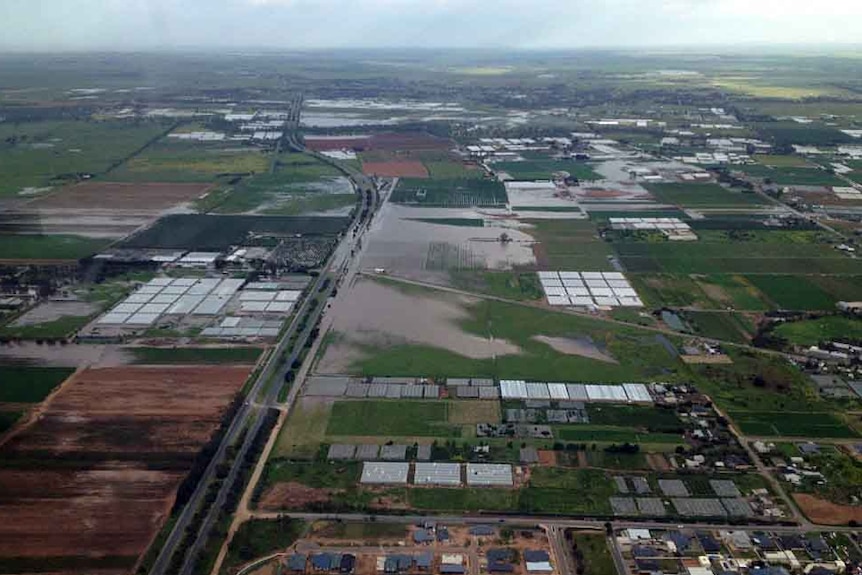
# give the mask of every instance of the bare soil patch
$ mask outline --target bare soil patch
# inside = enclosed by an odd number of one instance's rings
[[[657,471],[670,471],[671,467],[667,459],[664,455],[656,453],[648,453],[645,457],[650,468]]]
[[[733,360],[728,355],[720,354],[715,354],[709,355],[703,354],[705,355],[681,355],[680,357],[683,362],[687,364],[732,364]]]
[[[86,182],[68,187],[62,188],[51,194],[35,200],[29,207],[44,209],[105,210],[161,211],[182,203],[189,202],[205,194],[212,184],[204,183],[129,183],[107,182]]]
[[[366,162],[362,164],[363,174],[382,177],[398,177],[427,178],[429,175],[425,166],[420,161],[405,160],[400,161],[378,162]]]
[[[803,513],[814,523],[829,525],[846,525],[851,521],[862,522],[862,507],[836,504],[809,494],[795,493],[793,497]]]
[[[251,369],[247,367],[172,366],[168,368],[150,367],[87,369],[74,374],[47,403],[41,416],[5,444],[0,455],[8,464],[0,472],[0,515],[5,519],[0,526],[0,557],[58,558],[63,557],[95,558],[109,556],[127,558],[130,568],[146,549],[168,515],[180,482],[188,471],[197,452],[217,428],[219,417],[234,394],[240,389]],[[114,572],[123,573],[131,570],[118,567]],[[79,565],[76,570],[92,571]],[[53,465],[41,464],[49,459]]]
[[[332,491],[328,489],[309,487],[296,482],[287,482],[274,484],[262,494],[259,504],[260,509],[272,509],[276,510],[286,508],[301,509],[310,504],[329,502]]]
[[[501,420],[500,403],[497,401],[479,401],[461,400],[450,404],[448,412],[448,423],[457,424],[469,425],[481,423],[499,423]]]
[[[557,352],[569,355],[576,355],[609,363],[618,364],[617,360],[597,347],[595,343],[586,338],[576,339],[561,337],[554,337],[542,335],[532,336],[532,339],[548,345]]]
[[[545,466],[557,466],[557,453],[552,450],[538,450],[539,464]]]

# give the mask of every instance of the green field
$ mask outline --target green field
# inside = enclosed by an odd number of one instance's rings
[[[617,570],[608,547],[608,541],[606,535],[595,533],[571,532],[574,559],[577,565],[577,574],[582,575],[617,575]]]
[[[534,272],[508,272],[486,271],[473,271],[459,270],[450,272],[454,285],[461,289],[472,292],[488,294],[508,299],[530,301],[540,300],[543,296],[543,292],[537,276]]]
[[[700,240],[695,242],[652,242],[624,240],[613,243],[614,247],[626,269],[631,272],[656,272],[686,274],[798,274],[802,270],[807,274],[862,274],[862,260],[848,257],[834,248],[820,232],[813,232],[713,230],[699,232]],[[765,289],[755,282],[756,288]]]
[[[494,180],[470,178],[454,179],[420,179],[402,178],[389,198],[394,202],[424,207],[497,207],[505,205],[507,201],[507,196],[503,184]]]
[[[133,363],[158,365],[173,364],[254,364],[262,353],[262,349],[258,347],[191,348],[187,347],[167,348],[133,347],[124,349],[135,357]]]
[[[815,168],[783,167],[779,167],[770,171],[769,175],[764,176],[776,184],[781,185],[830,186],[846,186],[847,184],[844,180],[827,171]]]
[[[296,482],[309,487],[347,489],[355,487],[360,478],[362,466],[359,462],[296,461],[278,459],[271,459],[267,462],[262,481],[264,485],[270,485],[281,482]]]
[[[41,401],[58,385],[74,372],[74,369],[65,368],[19,366],[0,366],[0,402],[15,403],[36,403]]]
[[[800,412],[786,411],[775,412],[753,411],[731,411],[729,415],[744,434],[758,436],[778,436],[824,438],[855,438],[860,435],[850,428],[830,412],[816,412],[812,410]]]
[[[604,469],[627,470],[645,470],[650,468],[644,453],[619,453],[600,450],[602,451],[586,451],[587,463],[592,467]]]
[[[65,316],[55,320],[31,325],[15,326],[10,324],[0,327],[0,337],[6,338],[23,339],[63,339],[71,336],[78,330],[87,324],[92,316]]]
[[[110,245],[111,240],[99,239],[68,235],[24,235],[0,234],[0,260],[75,260],[90,256]]]
[[[542,269],[549,269],[583,271],[615,271],[608,258],[613,255],[612,245],[600,238],[594,223],[587,220],[526,220],[533,228],[527,231],[539,242],[537,249],[538,266]]]
[[[681,433],[683,425],[674,410],[650,406],[626,405],[613,405],[591,404],[587,407],[590,423],[594,425],[599,425],[629,427],[659,432]]]
[[[448,403],[441,401],[381,401],[337,401],[333,406],[326,433],[329,436],[381,436],[404,437],[420,436],[437,437],[459,437],[460,428],[448,426]]]
[[[306,531],[308,525],[301,520],[285,517],[277,519],[251,519],[241,524],[232,538],[222,565],[222,573],[233,573],[238,567],[255,559],[277,552],[284,551]]]
[[[602,514],[611,513],[608,498],[616,494],[616,488],[605,472],[591,469],[568,469],[556,467],[538,467],[533,469],[528,488],[522,491],[520,511],[540,513],[578,514]]]
[[[265,173],[269,168],[271,158],[262,152],[235,147],[205,146],[162,141],[150,147],[111,172],[111,181],[192,182],[214,182],[219,176],[226,177]]]
[[[77,181],[80,175],[86,174],[97,175],[102,174],[153,139],[167,130],[168,124],[154,121],[43,121],[45,122],[0,123],[0,196],[16,194],[24,188],[30,187],[37,188]]]
[[[642,273],[627,276],[646,305],[653,308],[669,307],[674,308],[683,307],[704,310],[724,309],[729,308],[752,311],[766,311],[775,306],[744,277],[739,275],[721,274],[697,275]]]
[[[857,317],[833,315],[814,319],[786,322],[779,325],[773,330],[775,334],[784,338],[792,344],[802,346],[812,346],[825,341],[836,340],[862,341],[862,318]]]
[[[812,165],[806,160],[800,156],[790,155],[776,155],[761,154],[752,156],[754,160],[763,165],[773,167],[809,167]]]
[[[748,344],[755,331],[755,327],[749,319],[741,314],[721,312],[685,312],[686,322],[693,327],[695,334],[710,338],[742,344]]]
[[[20,419],[24,412],[16,411],[0,411],[0,435],[6,431],[10,428]]]
[[[599,180],[603,177],[594,171],[591,165],[571,160],[561,160],[547,159],[545,160],[531,160],[493,163],[490,167],[496,172],[506,172],[515,180],[550,180],[553,173],[563,171],[567,172],[572,176],[585,181]]]
[[[707,208],[730,207],[741,207],[764,204],[765,200],[754,194],[730,190],[717,184],[707,183],[694,184],[682,183],[668,183],[664,184],[649,184],[645,186],[658,202],[663,203],[677,205],[684,208]]]
[[[801,310],[834,309],[837,300],[814,282],[803,276],[771,275],[752,275],[745,278],[773,301],[781,309]]]
[[[509,511],[518,508],[518,492],[509,490],[482,488],[460,488],[456,489],[438,488],[425,488],[421,489],[410,489],[407,493],[409,503],[412,507],[420,510],[465,512],[488,511]]]

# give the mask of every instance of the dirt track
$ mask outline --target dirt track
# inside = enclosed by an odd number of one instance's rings
[[[101,572],[128,573],[168,515],[178,486],[189,469],[194,456],[218,426],[219,416],[250,373],[251,367],[199,366],[141,367],[87,369],[72,376],[48,403],[42,416],[6,444],[0,454],[6,463],[0,475],[0,557],[53,558],[74,556],[76,563],[65,570],[69,572],[97,572],[81,562],[110,556],[115,566]],[[52,558],[52,564],[62,565],[64,561]]]

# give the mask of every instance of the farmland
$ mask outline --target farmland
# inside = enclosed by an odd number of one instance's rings
[[[214,182],[217,178],[262,173],[269,169],[270,159],[263,153],[244,149],[213,147],[204,149],[186,144],[164,143],[159,142],[111,172],[110,178],[115,181],[132,182]]]
[[[428,180],[403,178],[399,180],[398,186],[392,194],[391,200],[395,202],[418,206],[441,207],[481,207],[500,206],[506,204],[507,198],[505,189],[501,183],[489,180],[471,178],[467,179],[432,179]]]
[[[446,402],[354,401],[341,401],[334,404],[327,429],[327,436],[364,436],[371,435],[408,437],[413,436],[450,437],[459,435],[459,429],[448,427],[447,406]]]
[[[223,250],[230,246],[240,244],[249,233],[282,237],[298,234],[318,236],[329,236],[338,234],[347,225],[348,219],[339,217],[320,217],[314,218],[283,216],[256,217],[246,216],[175,215],[171,215],[160,219],[151,227],[125,241],[122,246],[127,247],[203,250]]]
[[[22,235],[0,234],[0,260],[6,260],[11,261],[18,260],[22,261],[31,260],[43,261],[48,260],[75,260],[90,256],[104,248],[112,242],[108,240],[68,235]]]
[[[668,184],[651,184],[646,187],[652,195],[658,202],[676,205],[685,208],[707,208],[749,206],[762,204],[766,201],[752,193],[733,191],[716,184],[682,184],[670,183]]]
[[[139,364],[161,365],[172,364],[255,364],[262,351],[260,347],[201,347],[197,348],[189,347],[160,348],[148,347],[135,347],[126,349],[134,356],[134,363]]]
[[[167,516],[176,489],[198,451],[218,425],[220,414],[250,372],[247,368],[223,367],[187,367],[166,369],[143,367],[91,369],[75,374],[73,381],[53,398],[44,415],[3,447],[4,468],[0,474],[0,484],[5,495],[1,510],[8,521],[1,528],[0,557],[28,561],[34,565],[52,565],[54,569],[88,569],[102,565],[98,556],[112,558],[111,568],[128,570],[136,561]],[[46,452],[57,465],[49,470],[37,462]],[[74,527],[82,521],[89,523],[87,531]],[[158,464],[149,470],[146,462]],[[39,545],[32,544],[38,532]]]
[[[534,227],[529,231],[539,243],[533,248],[537,255],[538,264],[544,269],[610,271],[614,269],[608,260],[613,254],[613,249],[609,244],[598,237],[598,233],[593,223],[585,220],[534,220],[528,222]]]
[[[757,436],[809,437],[818,438],[855,438],[859,435],[832,414],[827,412],[796,412],[730,411],[731,417],[744,433]]]
[[[42,188],[69,182],[76,182],[82,174],[98,175],[108,171],[134,152],[167,130],[169,125],[157,122],[100,122],[47,121],[27,123],[0,123],[0,196],[16,195],[26,188]]]
[[[170,208],[178,204],[189,202],[205,194],[210,186],[206,184],[144,183],[129,183],[90,181],[61,189],[34,202],[29,206],[40,209],[61,210],[71,209],[152,211],[156,212]]]
[[[20,366],[0,365],[0,403],[37,403],[41,401],[58,385],[70,375],[74,370],[63,368]]]
[[[825,341],[838,340],[848,340],[855,341],[862,340],[862,323],[859,319],[842,316],[827,316],[819,318],[784,323],[776,327],[775,331],[776,335],[785,338],[792,344],[802,346],[813,346]]]

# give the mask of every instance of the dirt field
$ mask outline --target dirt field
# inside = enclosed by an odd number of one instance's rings
[[[262,494],[259,503],[259,508],[266,510],[276,510],[284,508],[303,509],[307,504],[329,502],[331,495],[331,491],[327,489],[309,487],[296,482],[276,483]]]
[[[732,364],[733,360],[729,356],[722,354],[717,354],[713,355],[681,355],[680,358],[685,364]]]
[[[470,425],[481,423],[499,423],[501,419],[500,403],[497,401],[476,401],[463,400],[452,402],[449,407],[448,418],[449,423],[455,424]]]
[[[404,160],[406,161],[374,162],[367,162],[362,164],[363,174],[381,177],[398,177],[427,178],[429,175],[424,165],[418,161]]]
[[[545,466],[557,466],[557,452],[550,450],[538,450],[539,464]]]
[[[149,211],[158,212],[195,199],[201,196],[210,188],[210,184],[192,183],[125,183],[103,182],[86,182],[69,187],[63,188],[47,196],[38,199],[29,205],[30,208],[47,209],[80,209]]]
[[[21,316],[14,322],[10,325],[17,327],[33,325],[55,321],[67,316],[84,317],[99,311],[99,307],[91,303],[83,301],[45,301]]]
[[[449,149],[454,144],[449,140],[421,133],[385,133],[372,136],[370,146],[371,149],[383,150],[444,150]]]
[[[90,369],[76,373],[48,403],[42,416],[7,442],[0,453],[6,464],[0,472],[0,557],[50,558],[51,564],[62,565],[74,558],[75,564],[55,571],[89,572],[88,561],[96,568],[100,558],[111,558],[111,568],[104,572],[128,573],[168,515],[178,486],[197,452],[216,429],[220,414],[236,391],[241,388],[251,369],[247,367],[173,366],[169,368],[146,367]],[[55,463],[47,467],[42,463],[46,458]]]
[[[812,522],[825,525],[847,525],[850,521],[854,521],[858,522],[862,521],[862,507],[846,506],[832,503],[809,494],[795,493],[793,497],[800,509]]]
[[[305,136],[305,145],[310,149],[316,151],[327,151],[347,149],[348,150],[361,150],[369,148],[371,144],[371,136],[355,137],[344,136],[340,138],[336,136],[328,137]]]

